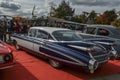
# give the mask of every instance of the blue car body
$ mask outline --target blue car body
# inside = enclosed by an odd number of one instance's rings
[[[104,63],[108,62],[109,58],[109,54],[105,48],[103,46],[89,42],[82,41],[78,40],[80,39],[79,35],[75,34],[75,32],[71,30],[62,28],[46,27],[31,27],[27,35],[23,34],[13,34],[11,37],[12,40],[16,48],[18,49],[18,47],[22,49],[26,50],[34,54],[37,53],[36,55],[41,56],[41,55],[45,57],[49,60],[50,60],[50,64],[54,67],[59,67],[60,64],[66,64],[74,66],[78,66],[78,67],[82,66],[83,67],[88,71],[91,73],[95,73],[94,72],[98,67],[100,65],[103,63]],[[62,32],[62,36],[61,34]]]

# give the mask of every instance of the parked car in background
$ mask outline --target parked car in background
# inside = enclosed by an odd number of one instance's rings
[[[47,27],[31,27],[29,30],[27,35],[25,34],[13,34],[11,37],[13,43],[17,49],[21,49],[20,48],[34,54],[38,56],[46,57],[49,61],[50,65],[56,68],[60,67],[62,64],[67,65],[80,67],[82,66],[85,70],[91,72],[89,73],[94,73],[94,72],[98,67],[104,63],[108,62],[109,58],[109,54],[105,48],[103,46],[89,42],[86,42],[82,41],[80,36],[73,31],[68,29],[63,28]]]
[[[82,37],[84,41],[91,42],[98,44],[99,44],[105,47],[108,52],[110,52],[110,55],[113,60],[113,58],[116,59],[120,57],[119,50],[120,52],[119,48],[120,50],[120,48],[118,44],[117,44],[115,40],[107,38],[102,38],[98,36],[96,36],[96,38],[92,35],[87,34],[83,33],[78,33],[80,37]]]
[[[86,25],[86,27],[83,32],[87,34],[90,34],[95,36],[93,37],[97,37],[94,35],[99,35],[99,37],[112,38],[118,40],[120,40],[120,30],[113,26],[109,25]]]
[[[15,62],[15,61],[13,57],[12,51],[8,46],[8,45],[0,40],[0,69],[4,69],[9,68],[14,66]]]
[[[93,41],[94,39],[94,41],[99,39],[99,41],[103,41],[105,39],[109,40],[107,39],[114,41],[114,45],[115,44],[117,45],[115,46],[114,47],[117,52],[118,57],[120,57],[120,30],[113,26],[109,25],[86,25],[83,32],[84,33],[86,34],[81,34],[81,35],[83,38],[88,40],[88,39]]]

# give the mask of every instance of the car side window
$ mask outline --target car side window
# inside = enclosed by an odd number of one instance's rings
[[[109,34],[109,31],[105,29],[99,28],[101,29],[98,29],[97,35],[106,36],[110,35]]]
[[[88,27],[86,31],[87,34],[95,34],[96,28],[94,28]]]
[[[44,32],[45,31],[38,30],[37,37],[37,38],[48,39],[48,33]]]
[[[31,29],[29,32],[28,36],[33,37],[37,36],[36,35],[36,30],[35,29]]]

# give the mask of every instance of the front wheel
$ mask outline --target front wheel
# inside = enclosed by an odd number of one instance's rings
[[[61,63],[55,60],[51,59],[49,59],[49,62],[52,67],[56,68],[60,68],[61,67]]]

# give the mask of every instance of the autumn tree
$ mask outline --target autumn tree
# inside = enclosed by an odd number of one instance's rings
[[[116,11],[114,9],[109,11],[108,10],[103,13],[103,14],[96,17],[96,23],[101,24],[111,24],[111,22],[113,22],[117,17]]]
[[[52,7],[52,10],[51,9],[50,14],[52,12],[52,15],[49,16],[65,19],[68,20],[71,20],[72,16],[73,17],[75,10],[76,9],[72,9],[70,6],[69,2],[65,2],[65,0],[63,0],[60,5],[56,8]]]
[[[111,23],[113,25],[119,28],[120,30],[120,19],[117,19]]]

